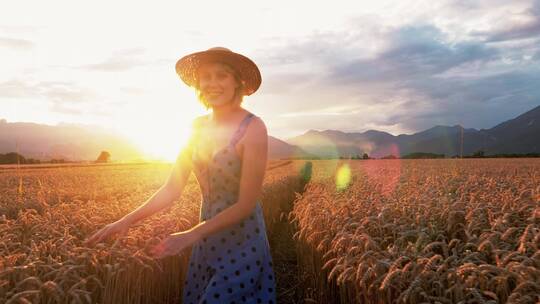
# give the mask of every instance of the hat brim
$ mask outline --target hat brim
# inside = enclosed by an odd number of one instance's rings
[[[175,67],[177,73],[184,83],[191,87],[197,87],[198,81],[198,69],[202,64],[210,62],[221,62],[230,66],[238,72],[245,89],[244,94],[248,96],[254,93],[259,87],[262,81],[262,78],[259,70],[256,64],[251,60],[245,56],[231,51],[219,50],[208,50],[190,54],[185,56],[178,60]]]

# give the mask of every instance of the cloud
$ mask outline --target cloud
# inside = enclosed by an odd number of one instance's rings
[[[117,52],[102,62],[93,64],[84,65],[78,68],[89,70],[107,72],[120,72],[147,65],[149,64],[149,62],[140,58],[144,54],[145,50],[140,48],[135,49],[130,49]]]
[[[17,80],[9,80],[11,81],[0,82],[0,98],[9,98],[30,97],[35,96],[35,91],[33,90],[33,86],[25,82]]]
[[[16,62],[5,56],[4,78],[0,78],[0,98],[34,98],[47,101],[55,111],[80,113],[85,109],[107,110],[110,102],[101,97],[132,100],[142,93],[171,95],[163,89],[173,74],[151,84],[147,83],[148,75],[157,75],[166,69],[168,74],[176,59],[175,54],[190,45],[203,47],[208,41],[217,39],[238,50],[249,50],[248,54],[260,67],[263,77],[261,89],[253,98],[256,108],[263,109],[274,119],[271,123],[285,131],[315,129],[319,127],[361,131],[371,127],[398,134],[404,131],[417,131],[439,124],[462,124],[468,127],[490,127],[539,104],[540,42],[539,15],[540,1],[522,0],[446,0],[438,1],[420,0],[413,5],[382,1],[373,4],[326,5],[327,10],[317,11],[318,6],[309,6],[316,18],[297,15],[306,9],[300,2],[291,6],[270,6],[272,10],[257,22],[257,35],[239,35],[237,31],[216,36],[214,29],[194,25],[180,27],[172,21],[152,23],[160,30],[136,31],[135,35],[119,42],[109,40],[112,36],[138,25],[127,20],[119,27],[104,26],[96,28],[87,22],[79,22],[77,29],[66,28],[61,20],[49,24],[47,19],[41,22],[48,27],[36,27],[33,33],[24,31],[29,29],[0,26],[4,36],[24,39],[0,38],[0,45],[17,51]],[[108,31],[98,35],[100,44],[87,39],[76,46],[90,58],[102,52],[106,54],[88,61],[70,61],[69,70],[64,67],[66,54],[54,48],[61,47],[68,53],[70,49],[56,43],[39,45],[41,54],[52,54],[35,62],[19,56],[19,50],[35,47],[32,41],[55,41],[48,38],[63,39],[68,32],[98,33],[102,28]],[[160,32],[166,29],[179,30],[176,42],[155,40],[154,44],[111,52],[110,48],[137,46],[144,34]],[[86,87],[74,83],[29,81],[27,75],[39,79],[66,79],[83,83]],[[161,67],[138,73],[135,69],[157,64]],[[121,82],[113,86],[111,80],[118,79],[116,72],[126,72]],[[6,81],[14,72],[19,74],[18,80]],[[77,19],[78,14],[65,15]],[[248,36],[254,39],[239,39]]]
[[[22,50],[28,50],[34,48],[35,44],[31,41],[23,39],[8,38],[4,37],[0,37],[0,47],[10,48]]]
[[[451,68],[476,61],[490,61],[498,58],[498,51],[478,42],[461,42],[453,44],[445,41],[443,33],[433,25],[415,25],[401,28],[387,35],[389,45],[387,49],[378,54],[375,58],[363,59],[352,59],[348,62],[334,66],[330,66],[330,73],[326,80],[333,83],[347,85],[356,83],[375,82],[402,82],[412,78],[426,78],[446,71]]]
[[[513,14],[509,13],[505,14],[504,17],[503,22],[499,22],[499,26],[492,30],[488,31],[473,31],[471,34],[485,39],[486,42],[501,42],[513,40],[526,39],[540,37],[540,1],[533,1],[531,6],[518,13]]]
[[[317,109],[313,109],[295,112],[289,112],[279,115],[281,117],[294,117],[315,116],[342,116],[353,115],[357,114],[362,111],[363,111],[363,107],[356,105],[339,105],[337,106],[328,107]]]
[[[274,79],[270,91],[276,95],[283,88],[290,99],[299,101],[293,107],[277,114],[283,126],[289,125],[295,130],[315,128],[323,123],[325,127],[359,131],[378,127],[386,131],[397,134],[407,131],[420,131],[436,125],[450,125],[461,124],[467,127],[488,128],[529,110],[540,103],[540,50],[535,42],[512,44],[493,44],[494,37],[503,37],[503,32],[494,28],[480,36],[475,32],[470,32],[470,36],[456,35],[431,20],[424,20],[405,25],[389,26],[365,26],[361,23],[343,31],[316,33],[305,39],[295,41],[275,40],[270,42],[281,46],[273,48],[272,54],[262,59],[263,64],[268,65],[270,74],[264,77]],[[535,23],[531,21],[525,26],[511,28],[506,33],[508,39],[535,36]],[[490,10],[490,3],[482,3],[473,6],[476,15]],[[529,16],[538,17],[538,3],[523,12]],[[351,106],[348,110],[335,110],[341,105]],[[283,77],[288,71],[295,76],[289,79]]]
[[[34,99],[35,100],[43,99],[48,103],[51,110],[58,113],[75,114],[82,114],[86,108],[98,99],[97,93],[90,89],[82,87],[74,83],[69,82],[47,81],[33,83],[16,79],[3,82],[0,82],[0,98]]]
[[[70,102],[83,102],[88,100],[95,95],[91,90],[79,87],[78,85],[69,82],[49,81],[45,81],[34,83],[32,83],[15,79],[15,80],[6,81],[0,83],[0,97],[19,97],[23,98],[46,97],[52,100]]]
[[[293,93],[291,92],[302,90],[304,86],[314,80],[315,78],[313,74],[304,72],[296,72],[292,71],[288,73],[287,72],[273,73],[272,76],[263,76],[263,81],[261,85],[261,91],[257,94],[280,94]]]
[[[535,61],[540,61],[540,50],[538,50],[532,57],[531,59]]]

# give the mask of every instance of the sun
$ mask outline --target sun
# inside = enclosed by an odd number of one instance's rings
[[[187,141],[191,131],[189,126],[181,125],[173,126],[162,123],[157,123],[149,127],[145,127],[141,128],[133,135],[132,140],[137,146],[141,152],[145,155],[148,160],[173,161],[175,160],[181,148]]]
[[[182,146],[186,143],[191,131],[189,125],[180,124],[175,125],[168,124],[164,122],[157,123],[146,125],[132,125],[128,127],[122,132],[136,147],[144,156],[145,159],[149,160],[168,161],[174,161]]]
[[[119,131],[127,138],[136,145],[139,150],[144,154],[146,159],[171,162],[175,161],[180,149],[186,144],[191,133],[192,122],[196,117],[205,114],[202,106],[194,100],[192,96],[186,96],[192,102],[179,102],[175,99],[171,102],[167,103],[165,102],[135,106],[125,110],[117,123]]]

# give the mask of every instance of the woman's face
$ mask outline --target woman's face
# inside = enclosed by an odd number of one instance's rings
[[[199,89],[205,101],[212,106],[217,106],[226,104],[232,101],[235,95],[236,88],[239,86],[233,74],[221,63],[206,63],[200,67],[198,71]]]

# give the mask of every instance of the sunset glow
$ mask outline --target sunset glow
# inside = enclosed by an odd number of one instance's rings
[[[188,91],[184,90],[185,95],[177,100],[161,101],[150,101],[136,105],[122,113],[118,120],[119,132],[123,134],[130,139],[146,154],[151,158],[169,161],[174,161],[181,147],[186,143],[191,131],[191,125],[194,118],[200,115],[204,114],[203,107],[197,102],[193,93]]]
[[[379,0],[161,1],[103,0],[4,1],[0,14],[0,303],[281,303],[535,303],[540,304],[540,8],[540,0]]]
[[[382,131],[394,135],[415,133],[439,125],[461,125],[467,128],[489,128],[538,106],[540,74],[540,51],[536,41],[540,7],[537,1],[521,0],[492,4],[485,1],[464,2],[447,0],[437,1],[421,0],[404,3],[393,0],[372,2],[344,1],[325,2],[276,0],[268,3],[242,0],[230,2],[201,1],[193,2],[164,1],[159,5],[147,2],[97,0],[92,3],[21,1],[11,3],[0,12],[0,118],[12,122],[30,122],[55,126],[62,123],[92,125],[120,132],[141,147],[148,157],[172,160],[187,133],[191,119],[208,112],[197,102],[193,91],[182,83],[175,72],[174,66],[179,57],[220,45],[247,56],[258,65],[263,79],[260,89],[246,100],[244,107],[264,119],[270,135],[285,141],[309,130],[337,130],[348,132]],[[369,154],[374,147],[364,143],[360,148]],[[329,145],[327,154],[336,154]]]

